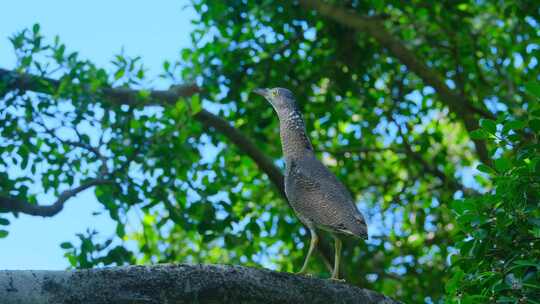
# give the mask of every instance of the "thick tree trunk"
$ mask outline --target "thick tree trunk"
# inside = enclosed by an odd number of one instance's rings
[[[399,303],[383,295],[343,283],[260,269],[237,266],[213,265],[180,265],[133,266],[69,271],[34,271],[30,270],[0,271],[0,304],[26,303],[191,303],[371,303]]]

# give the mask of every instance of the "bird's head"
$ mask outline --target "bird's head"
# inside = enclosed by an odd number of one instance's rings
[[[257,88],[253,92],[266,98],[274,108],[278,114],[281,114],[296,110],[296,104],[295,99],[293,93],[289,90],[285,88],[273,88],[269,89],[265,88]]]

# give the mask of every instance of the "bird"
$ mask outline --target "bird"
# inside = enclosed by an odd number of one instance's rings
[[[309,261],[319,241],[318,230],[328,231],[333,237],[335,245],[335,258],[331,279],[339,281],[339,272],[342,243],[341,237],[346,235],[365,240],[368,238],[368,231],[366,222],[363,215],[358,209],[349,191],[327,167],[317,158],[312,145],[306,133],[305,124],[292,92],[285,88],[259,88],[252,91],[264,97],[271,105],[277,114],[279,121],[280,137],[285,164],[284,185],[286,197],[299,220],[310,230],[310,245],[302,267],[297,274],[306,274]]]

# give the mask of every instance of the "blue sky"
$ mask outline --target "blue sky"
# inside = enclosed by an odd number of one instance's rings
[[[12,68],[15,64],[15,57],[8,38],[12,34],[25,28],[30,28],[36,22],[41,25],[42,34],[51,39],[57,34],[70,51],[78,51],[82,58],[86,58],[101,66],[108,67],[113,56],[124,49],[126,56],[141,56],[150,76],[160,73],[163,60],[173,60],[179,57],[179,49],[190,46],[189,35],[193,27],[190,22],[195,16],[195,12],[187,6],[187,1],[164,0],[158,1],[125,0],[107,1],[101,0],[85,1],[54,0],[50,1],[34,0],[19,0],[17,1],[3,1],[0,13],[0,68]],[[114,231],[115,227],[107,215],[92,216],[92,212],[101,210],[91,189],[68,201],[63,211],[57,216],[50,218],[40,218],[21,215],[17,220],[10,216],[11,223],[8,227],[9,233],[8,237],[0,240],[0,269],[64,269],[69,265],[58,244],[65,241],[76,241],[75,233],[83,232],[89,227],[95,227],[105,235],[111,235]]]

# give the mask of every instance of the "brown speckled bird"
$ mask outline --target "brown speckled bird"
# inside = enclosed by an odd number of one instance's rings
[[[277,113],[280,121],[280,134],[286,166],[285,179],[285,193],[298,218],[310,229],[311,239],[310,246],[303,265],[299,273],[306,273],[308,262],[318,242],[317,229],[326,230],[334,236],[335,242],[335,263],[331,278],[338,280],[341,249],[342,244],[339,235],[348,235],[367,240],[367,227],[363,215],[359,212],[349,191],[323,163],[316,158],[310,141],[306,134],[304,122],[298,109],[292,92],[284,88],[275,88],[271,89],[256,89],[254,92],[265,97],[271,104]]]

